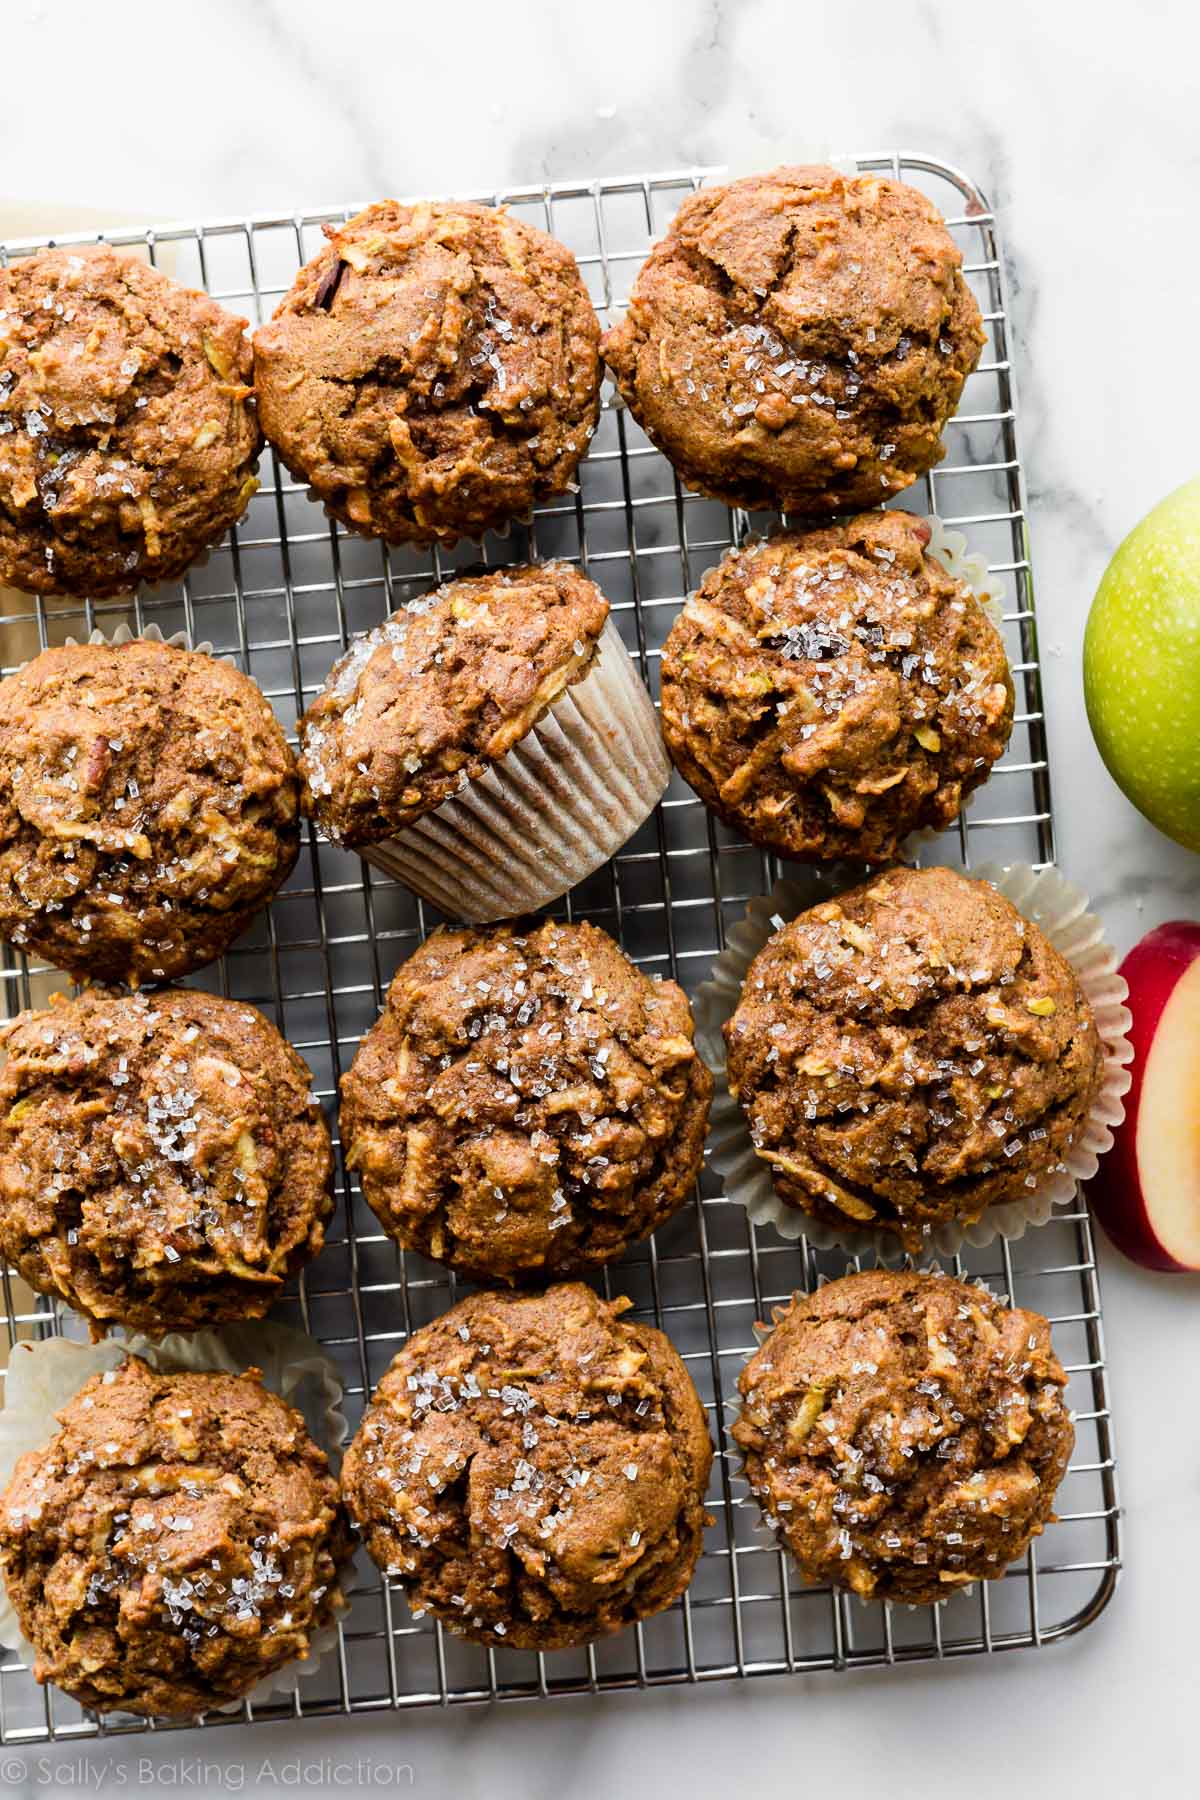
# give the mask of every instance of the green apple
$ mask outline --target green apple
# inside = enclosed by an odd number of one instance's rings
[[[1200,850],[1200,476],[1171,493],[1133,529],[1118,548],[1102,578],[1089,614],[1084,643],[1084,687],[1088,716],[1098,748],[1112,776],[1132,803],[1161,831],[1192,850]]]

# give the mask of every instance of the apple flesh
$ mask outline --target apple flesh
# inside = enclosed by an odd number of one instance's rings
[[[1170,1271],[1200,1271],[1200,923],[1174,920],[1155,928],[1132,949],[1120,967],[1129,989],[1134,1057],[1125,1118],[1087,1191],[1092,1210],[1115,1246],[1142,1267]]]
[[[1200,480],[1199,476],[1170,494],[1131,531],[1117,550],[1099,584],[1088,619],[1084,643],[1084,687],[1089,721],[1099,750],[1113,778],[1131,802],[1161,831],[1192,850],[1200,850]]]

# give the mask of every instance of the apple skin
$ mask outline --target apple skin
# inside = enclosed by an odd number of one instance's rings
[[[1128,1259],[1145,1268],[1174,1273],[1194,1273],[1200,1265],[1181,1262],[1162,1246],[1146,1208],[1137,1151],[1139,1121],[1149,1058],[1164,1010],[1180,982],[1200,957],[1200,924],[1190,921],[1169,921],[1150,931],[1128,954],[1119,968],[1128,985],[1132,1023],[1128,1034],[1134,1050],[1124,1123],[1115,1131],[1113,1149],[1101,1159],[1097,1175],[1085,1185],[1091,1210],[1111,1241]]]
[[[1085,700],[1093,735],[1110,774],[1134,806],[1161,831],[1189,849],[1200,850],[1200,475],[1171,493],[1130,532],[1116,551],[1098,586],[1086,627],[1083,658]]]

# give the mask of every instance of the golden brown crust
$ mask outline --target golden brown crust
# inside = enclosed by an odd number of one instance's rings
[[[727,554],[683,607],[667,639],[662,660],[662,723],[671,759],[708,807],[759,845],[808,860],[890,861],[911,830],[946,828],[1004,750],[1012,725],[1013,689],[1002,639],[973,592],[924,551],[931,535],[927,523],[904,512],[874,512],[825,529],[779,535]]]
[[[349,1555],[350,1540],[326,1457],[308,1438],[301,1415],[263,1387],[257,1374],[158,1374],[132,1356],[117,1371],[94,1377],[58,1416],[60,1429],[45,1448],[22,1456],[0,1502],[0,1570],[25,1634],[38,1651],[34,1673],[94,1710],[181,1717],[236,1701],[269,1673],[304,1654],[341,1605],[336,1572]]]
[[[364,1040],[343,1083],[341,1131],[349,1166],[358,1170],[367,1200],[392,1237],[478,1281],[545,1281],[609,1263],[671,1216],[685,1200],[701,1168],[712,1080],[694,1049],[691,1010],[679,986],[645,976],[605,933],[590,925],[533,921],[474,929],[439,930],[402,966],[391,985],[384,1013]]]
[[[384,1375],[345,1460],[342,1493],[376,1563],[404,1585],[415,1610],[429,1610],[458,1633],[489,1645],[545,1650],[584,1644],[661,1610],[683,1594],[700,1553],[705,1518],[703,1498],[713,1454],[704,1410],[682,1362],[663,1332],[619,1318],[628,1301],[603,1302],[582,1284],[563,1284],[536,1295],[476,1294],[413,1335]]]
[[[416,600],[355,641],[330,674],[299,724],[303,808],[332,840],[352,846],[377,842],[441,805],[519,742],[565,689],[588,674],[608,613],[608,605],[595,585],[565,561],[505,568],[451,581]]]
[[[639,273],[625,318],[605,335],[602,348],[630,410],[690,486],[730,504],[818,515],[872,506],[907,486],[945,454],[940,435],[985,342],[978,308],[961,275],[962,258],[936,210],[914,187],[879,176],[843,176],[831,167],[786,167],[690,195]]]
[[[258,484],[254,472],[262,438],[250,404],[252,359],[243,319],[232,316],[204,294],[182,287],[134,256],[95,246],[44,251],[0,269],[0,581],[35,592],[103,596],[174,578],[240,517]]]
[[[1051,1347],[1049,1323],[1038,1314],[1002,1307],[986,1289],[945,1276],[876,1270],[832,1282],[776,1311],[776,1325],[738,1378],[743,1405],[733,1429],[750,1487],[807,1581],[825,1581],[871,1598],[926,1604],[946,1598],[960,1584],[1000,1576],[1050,1520],[1055,1493],[1069,1462],[1075,1433],[1062,1396],[1067,1378]]]
[[[1018,1198],[1061,1163],[1082,1127],[1103,1076],[1103,1051],[1095,1019],[1072,967],[1041,932],[988,884],[939,868],[893,870],[805,912],[776,932],[749,968],[738,1008],[725,1026],[730,1090],[743,1106],[752,1139],[784,1202],[840,1227],[890,1231],[914,1251],[942,1221],[971,1222],[995,1202]]]
[[[332,513],[356,530],[395,542],[432,543],[479,536],[567,487],[594,431],[599,407],[599,326],[575,261],[563,244],[501,210],[466,202],[403,204],[384,200],[340,228],[326,227],[331,244],[304,268],[272,319],[255,337],[255,376],[264,430],[295,474],[310,483]]]
[[[100,643],[49,649],[0,684],[0,934],[80,977],[134,983],[177,978],[219,956],[286,879],[298,857],[298,784],[294,757],[264,695],[252,680],[227,663],[157,641],[138,640],[119,645]]]
[[[97,1335],[112,1323],[153,1334],[263,1316],[294,1272],[318,1253],[332,1206],[330,1137],[305,1064],[260,1012],[244,1003],[189,989],[126,996],[90,989],[45,1011],[23,1013],[0,1031],[6,1058],[0,1077],[0,1252],[37,1291],[61,1298],[90,1320]]]

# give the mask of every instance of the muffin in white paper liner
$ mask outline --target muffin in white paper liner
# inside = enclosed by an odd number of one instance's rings
[[[344,1390],[335,1365],[314,1340],[294,1328],[266,1321],[171,1334],[156,1343],[141,1335],[123,1339],[111,1336],[91,1344],[60,1337],[15,1345],[10,1355],[0,1420],[0,1493],[7,1487],[20,1456],[49,1444],[59,1428],[55,1416],[94,1375],[119,1368],[128,1354],[136,1354],[160,1373],[219,1371],[240,1375],[253,1366],[261,1371],[265,1386],[300,1411],[313,1441],[326,1455],[336,1476],[349,1425],[341,1409]],[[235,1711],[247,1701],[259,1705],[275,1694],[293,1694],[299,1679],[313,1675],[330,1649],[338,1643],[339,1629],[335,1620],[313,1635],[307,1657],[289,1663],[258,1681],[245,1697],[212,1710]],[[32,1666],[37,1653],[23,1635],[9,1596],[0,1580],[0,1644],[16,1650]]]
[[[1133,1050],[1129,1037],[1128,987],[1117,971],[1118,957],[1082,892],[1053,867],[987,864],[968,871],[972,878],[988,881],[1026,917],[1036,923],[1074,969],[1094,1014],[1104,1050],[1101,1084],[1083,1127],[1065,1158],[1065,1169],[1047,1174],[1022,1196],[992,1205],[972,1224],[946,1221],[932,1230],[924,1253],[952,1256],[965,1245],[982,1249],[999,1238],[1018,1240],[1028,1227],[1047,1223],[1056,1208],[1076,1202],[1079,1183],[1095,1175],[1099,1157],[1112,1146],[1114,1128],[1123,1121]],[[806,1238],[817,1250],[838,1249],[894,1267],[907,1255],[892,1232],[832,1226],[785,1202],[776,1190],[769,1165],[755,1153],[740,1104],[729,1093],[722,1026],[736,1009],[750,964],[775,931],[808,908],[832,898],[863,879],[863,872],[844,863],[825,869],[799,870],[795,877],[778,881],[769,895],[751,900],[744,919],[732,927],[710,977],[699,989],[694,1006],[697,1048],[713,1073],[715,1085],[710,1114],[709,1163],[722,1179],[727,1196],[745,1207],[754,1225],[771,1225],[786,1239]]]
[[[603,628],[589,672],[562,693],[516,745],[462,791],[386,840],[359,848],[361,855],[451,916],[478,924],[538,909],[556,899],[597,870],[634,835],[664,793],[671,775],[654,706],[610,615]]]

